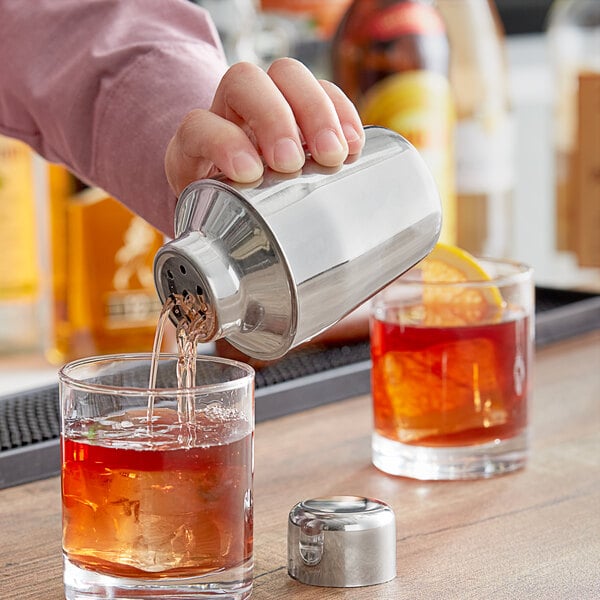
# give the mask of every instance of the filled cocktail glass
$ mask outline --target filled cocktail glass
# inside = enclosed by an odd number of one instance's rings
[[[62,409],[62,480],[64,573],[66,598],[220,598],[241,599],[250,596],[253,564],[253,504],[252,500],[254,411],[253,406],[254,373],[249,365],[215,357],[195,357],[195,377],[192,387],[178,387],[181,381],[181,359],[173,355],[163,355],[157,360],[156,385],[149,387],[152,358],[151,354],[93,357],[72,362],[59,371]]]
[[[531,270],[525,265],[502,260],[475,260],[458,249],[444,246],[377,296],[373,302],[371,319],[372,389],[374,416],[372,455],[374,465],[388,473],[421,479],[456,479],[486,477],[519,469],[526,463],[528,443],[528,414],[534,332],[534,299]]]

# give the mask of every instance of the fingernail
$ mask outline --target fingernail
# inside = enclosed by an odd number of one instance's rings
[[[357,130],[353,126],[349,124],[342,125],[344,135],[348,143],[352,143],[360,140],[361,136]]]
[[[254,181],[261,177],[263,170],[263,165],[259,160],[248,152],[243,151],[234,155],[231,160],[232,167],[234,171],[236,179],[249,182]]]
[[[289,138],[282,138],[277,141],[274,146],[273,160],[276,167],[281,170],[293,172],[302,168],[305,158],[304,154],[293,139]]]
[[[315,136],[315,147],[320,159],[327,158],[331,158],[335,160],[341,159],[345,153],[345,149],[334,131],[330,129],[323,129]]]

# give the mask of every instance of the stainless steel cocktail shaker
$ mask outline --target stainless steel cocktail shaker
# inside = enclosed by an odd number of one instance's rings
[[[308,157],[302,172],[288,175],[266,170],[262,180],[246,186],[225,179],[203,180],[192,183],[180,194],[175,217],[175,238],[160,249],[155,258],[154,272],[157,289],[162,302],[172,293],[200,295],[206,318],[203,342],[223,338],[248,356],[267,360],[281,357],[291,348],[316,336],[345,316],[425,256],[438,240],[441,223],[441,207],[434,180],[417,151],[402,136],[381,127],[366,127],[366,144],[360,156],[351,157],[336,170],[321,166]],[[170,317],[175,321],[185,316],[174,310]]]

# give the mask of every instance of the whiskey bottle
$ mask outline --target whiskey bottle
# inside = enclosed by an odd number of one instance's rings
[[[53,280],[52,291],[53,314],[46,354],[51,363],[59,363],[83,356],[112,353],[151,351],[161,305],[154,284],[152,265],[155,253],[163,244],[163,235],[99,188],[89,188],[77,191],[82,185],[60,167],[52,166],[50,173],[52,237],[51,246]]]
[[[443,210],[443,224],[441,240],[451,243],[455,242],[455,197],[453,149],[454,113],[449,80],[449,44],[443,20],[432,3],[422,0],[354,0],[342,20],[334,38],[332,51],[333,79],[357,106],[364,124],[379,125],[397,131],[412,143],[420,153],[433,174],[441,197]]]

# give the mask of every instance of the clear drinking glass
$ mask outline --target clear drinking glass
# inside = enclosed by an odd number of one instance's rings
[[[410,271],[375,297],[371,313],[372,392],[374,413],[374,430],[372,440],[372,461],[375,466],[386,473],[427,480],[465,479],[491,476],[512,471],[525,465],[528,451],[528,403],[531,391],[531,375],[534,332],[534,291],[531,269],[525,265],[502,260],[480,260],[481,267],[491,276],[490,280],[424,283],[418,271]]]
[[[198,357],[194,364],[196,372],[193,387],[177,388],[184,366],[174,355],[161,355],[156,373],[156,385],[149,389],[151,354],[91,357],[64,365],[59,374],[62,412],[62,483],[64,578],[66,599],[206,598],[239,599],[250,597],[253,565],[253,483],[254,373],[249,365],[215,357]]]

